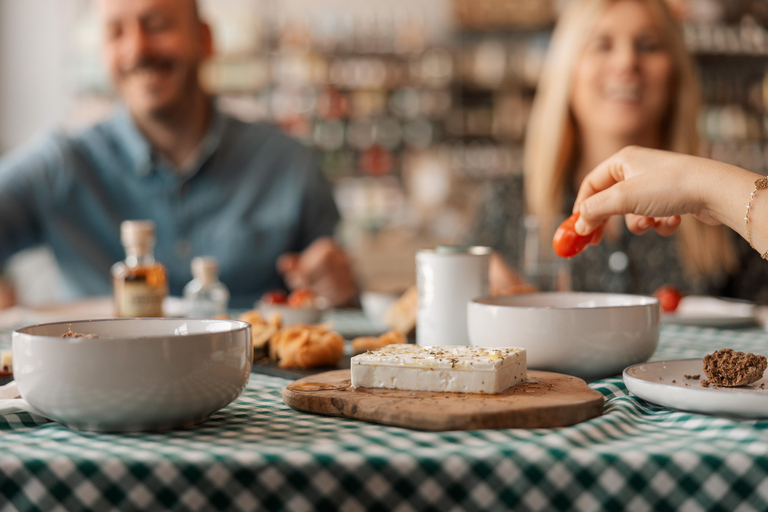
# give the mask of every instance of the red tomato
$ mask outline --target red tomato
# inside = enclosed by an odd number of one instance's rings
[[[575,229],[575,224],[579,217],[579,213],[576,212],[563,222],[556,231],[553,238],[553,247],[556,254],[561,257],[566,258],[570,258],[575,256],[582,252],[590,243],[593,239],[594,233],[587,236],[583,236],[578,234]]]
[[[286,293],[281,290],[274,290],[266,293],[261,297],[261,302],[265,304],[286,304]]]
[[[657,289],[654,295],[659,301],[662,311],[667,312],[673,312],[677,309],[682,296],[681,292],[675,288],[669,285],[664,285]]]
[[[299,289],[294,291],[288,296],[287,300],[287,304],[292,307],[308,307],[312,305],[314,301],[314,295],[311,291],[304,289]]]

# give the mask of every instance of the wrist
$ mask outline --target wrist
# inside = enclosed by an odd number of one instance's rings
[[[755,182],[763,176],[741,168],[724,164],[719,164],[727,168],[723,172],[722,179],[712,181],[709,192],[712,216],[736,232],[743,238],[749,241],[753,248],[761,255],[765,254],[768,249],[768,230],[766,224],[768,220],[768,189],[757,189]]]
[[[719,223],[727,226],[746,238],[746,228],[744,219],[747,203],[754,186],[754,182],[758,175],[732,165],[714,161],[708,161],[706,170],[697,177],[701,200],[700,217],[710,218]]]

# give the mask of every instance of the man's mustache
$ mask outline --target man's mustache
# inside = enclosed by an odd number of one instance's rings
[[[133,65],[129,67],[121,69],[121,73],[126,75],[146,71],[169,71],[173,66],[173,61],[167,58],[152,56],[154,57],[143,57]]]

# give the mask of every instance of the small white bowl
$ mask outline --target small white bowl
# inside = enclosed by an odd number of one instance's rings
[[[111,431],[136,431],[159,430],[190,426],[205,421],[210,415],[229,404],[239,396],[248,381],[252,364],[251,327],[248,323],[231,320],[156,318],[130,319],[126,318],[41,324],[22,328],[12,332],[14,377],[22,398],[42,415],[78,430]],[[67,332],[98,335],[98,338],[61,338]]]
[[[361,293],[360,302],[364,313],[369,320],[378,324],[385,324],[385,316],[390,307],[397,301],[400,296],[395,294],[379,292],[365,291]]]
[[[539,293],[476,299],[468,302],[468,334],[472,345],[486,347],[520,347],[526,349],[529,369],[548,370],[576,376],[589,380],[610,376],[619,376],[625,367],[646,361],[653,353],[658,345],[660,325],[659,301],[652,297],[631,295],[596,293],[570,293]]]
[[[273,313],[280,313],[283,327],[297,324],[315,324],[320,323],[327,309],[308,306],[297,307],[289,306],[286,304],[265,304],[258,301],[257,308],[265,318],[269,318]]]

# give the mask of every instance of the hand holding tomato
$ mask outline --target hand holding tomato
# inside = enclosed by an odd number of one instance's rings
[[[576,212],[563,222],[556,231],[553,238],[553,247],[556,254],[561,257],[566,258],[570,258],[575,256],[582,252],[593,240],[595,233],[584,236],[578,234],[575,229],[576,222],[579,218],[579,213]]]
[[[662,312],[672,312],[676,311],[683,296],[679,290],[669,285],[663,285],[654,292],[654,296],[659,300]]]

